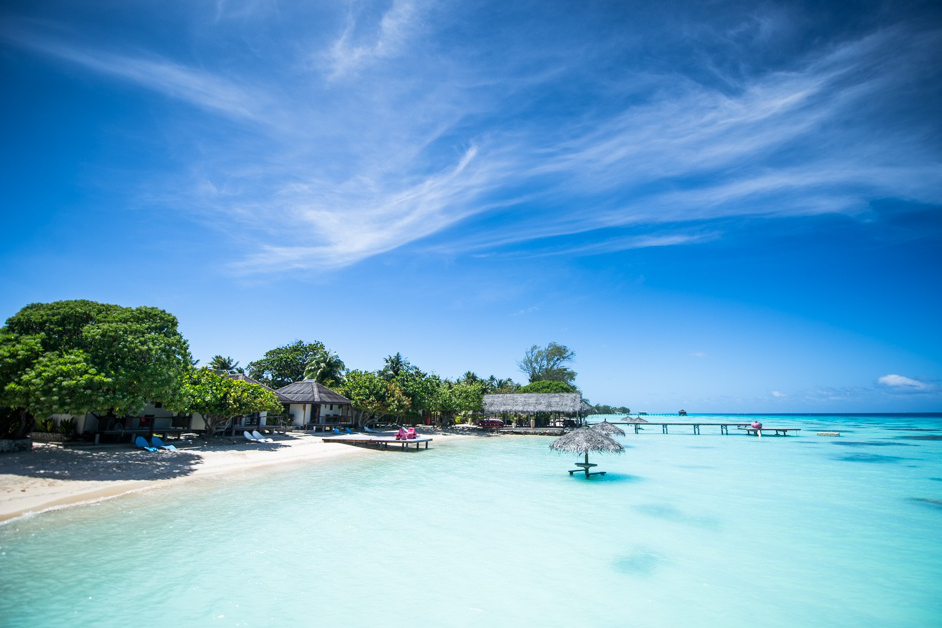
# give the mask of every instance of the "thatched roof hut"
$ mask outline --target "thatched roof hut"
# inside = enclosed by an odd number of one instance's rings
[[[625,432],[620,428],[613,424],[608,422],[606,420],[601,422],[592,424],[589,427],[602,433],[608,435],[617,435],[624,436]]]
[[[557,413],[569,416],[580,416],[586,414],[586,408],[590,408],[583,401],[580,393],[523,393],[519,394],[488,394],[483,397],[483,412],[490,414],[509,413],[520,414]]]
[[[303,380],[286,385],[274,392],[282,403],[291,404],[317,404],[351,405],[350,400],[317,382],[313,380]]]

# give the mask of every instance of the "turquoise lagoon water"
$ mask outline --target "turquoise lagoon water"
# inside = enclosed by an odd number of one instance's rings
[[[765,424],[802,427],[801,437],[759,439],[705,428],[699,437],[680,431],[665,436],[656,428],[623,437],[625,455],[594,457],[608,475],[590,480],[566,475],[576,457],[556,455],[547,448],[552,438],[507,436],[460,441],[436,440],[427,452],[371,452],[334,463],[297,466],[205,479],[92,505],[21,519],[0,527],[0,625],[7,626],[478,626],[765,626],[941,626],[942,622],[942,444],[942,416],[877,417],[815,416],[766,418]],[[817,437],[816,431],[840,430],[841,438]]]

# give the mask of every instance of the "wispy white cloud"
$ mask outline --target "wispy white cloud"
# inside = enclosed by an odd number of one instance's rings
[[[787,395],[780,391],[774,390],[770,392],[771,396],[777,399],[781,399],[787,397]]]
[[[216,74],[169,61],[156,56],[139,56],[111,53],[85,46],[79,47],[23,31],[5,29],[2,35],[7,41],[68,63],[83,67],[89,70],[133,83],[139,86],[208,110],[224,114],[229,117],[267,123],[270,118],[264,113],[270,104],[267,97],[249,90]]]
[[[937,386],[927,382],[912,378],[896,374],[888,374],[878,378],[877,383],[885,388],[895,392],[912,393],[924,393],[936,390]]]
[[[395,56],[402,50],[415,26],[417,9],[413,0],[394,0],[392,6],[384,13],[375,29],[366,27],[368,34],[364,36],[358,32],[363,26],[359,15],[351,10],[342,34],[330,47],[328,53],[323,56],[329,70],[328,74],[331,80],[356,73],[359,68],[376,60]]]
[[[616,80],[595,68],[626,45],[622,39],[589,44],[564,54],[512,34],[452,42],[458,27],[446,15],[410,0],[398,0],[380,10],[356,3],[333,20],[315,43],[297,36],[284,43],[261,38],[250,65],[233,71],[224,61],[206,65],[177,57],[56,39],[41,29],[2,29],[8,43],[147,89],[246,127],[224,137],[197,135],[198,149],[184,177],[156,182],[149,197],[227,232],[252,250],[235,265],[239,273],[281,268],[337,269],[423,240],[423,251],[496,256],[595,255],[642,248],[690,245],[722,237],[728,227],[713,224],[726,219],[862,213],[873,198],[901,198],[927,203],[942,203],[942,155],[920,126],[870,129],[883,118],[879,96],[919,79],[916,59],[942,44],[942,33],[911,34],[892,28],[830,45],[776,69],[738,74],[707,64],[716,84],[642,66],[627,68]],[[729,39],[746,48],[786,27],[780,14],[759,13],[725,32],[703,29],[696,37]],[[270,3],[217,1],[216,18],[278,14]],[[572,81],[597,91],[602,103],[564,101]],[[180,143],[205,121],[189,121],[173,138]]]

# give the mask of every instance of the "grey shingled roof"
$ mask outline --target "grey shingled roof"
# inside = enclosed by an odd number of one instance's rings
[[[584,414],[583,403],[580,393],[523,393],[521,394],[491,394],[483,396],[483,408],[485,412],[493,413],[508,412],[530,413],[545,412],[558,412],[573,415]]]
[[[274,392],[283,403],[308,404],[325,404],[348,405],[352,404],[348,399],[313,380],[303,380],[286,385]]]

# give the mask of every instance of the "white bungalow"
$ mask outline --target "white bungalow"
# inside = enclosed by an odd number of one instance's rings
[[[274,392],[286,406],[288,414],[292,416],[292,425],[300,427],[306,427],[315,429],[319,426],[344,423],[346,419],[343,409],[351,405],[350,400],[314,380],[302,380],[283,387]]]

